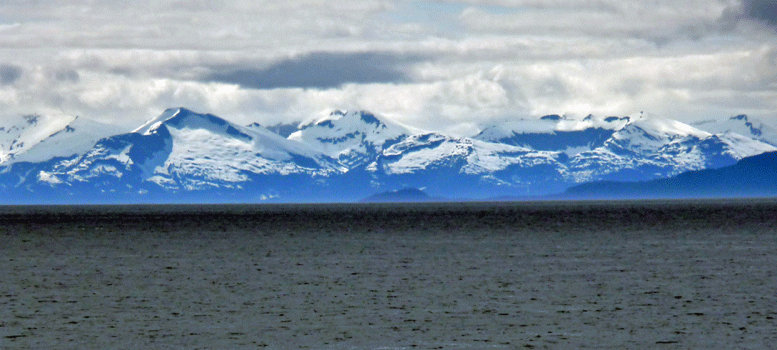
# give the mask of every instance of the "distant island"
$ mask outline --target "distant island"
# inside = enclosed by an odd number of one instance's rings
[[[365,203],[398,202],[416,202],[439,201],[442,199],[436,199],[430,196],[421,190],[413,188],[406,188],[398,190],[385,192],[376,194],[359,201]]]

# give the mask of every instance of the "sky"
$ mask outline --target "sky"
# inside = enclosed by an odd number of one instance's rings
[[[12,0],[0,2],[0,119],[29,113],[77,115],[131,129],[171,107],[182,107],[215,114],[242,125],[257,122],[265,125],[309,119],[336,109],[367,110],[418,128],[468,135],[487,123],[552,114],[585,115],[626,115],[642,111],[687,122],[747,114],[777,125],[777,2],[762,0],[501,0],[475,1],[314,0],[289,1],[171,0]]]

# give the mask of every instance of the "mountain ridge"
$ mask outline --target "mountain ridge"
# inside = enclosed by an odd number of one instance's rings
[[[770,197],[777,196],[777,152],[769,152],[745,158],[730,166],[716,169],[707,169],[682,173],[676,176],[669,178],[638,182],[615,182],[611,181],[593,182],[571,187],[561,195],[553,198],[570,199],[644,199],[667,198],[717,198]]]
[[[672,176],[688,171],[730,166],[745,157],[777,150],[773,146],[733,132],[711,133],[680,122],[648,115],[571,118],[553,115],[534,120],[520,120],[502,125],[487,125],[474,137],[458,137],[406,127],[387,118],[364,111],[335,111],[324,117],[283,128],[289,136],[284,137],[256,124],[241,126],[214,115],[198,113],[182,107],[169,109],[129,132],[101,138],[86,150],[76,154],[58,154],[52,150],[52,157],[0,164],[0,190],[6,193],[7,203],[74,201],[113,202],[219,201],[232,202],[358,201],[371,195],[397,188],[425,188],[430,196],[457,200],[500,197],[549,195],[589,181],[648,180]],[[55,135],[40,141],[40,145],[54,145]]]

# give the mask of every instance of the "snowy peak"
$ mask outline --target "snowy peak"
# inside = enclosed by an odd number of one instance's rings
[[[630,128],[633,129],[638,129],[645,133],[649,138],[656,139],[661,139],[694,136],[692,137],[704,138],[710,136],[710,133],[698,129],[690,125],[678,121],[651,115],[641,115],[637,117],[630,117],[628,122],[622,130]]]
[[[292,158],[291,154],[315,158],[325,158],[321,153],[302,144],[288,140],[260,126],[245,127],[234,124],[214,115],[197,113],[184,108],[167,110],[158,117],[151,120],[132,133],[147,135],[155,134],[163,128],[169,133],[175,149],[188,153],[187,159],[211,159],[213,154],[220,154],[223,161],[228,161],[239,154],[248,153],[253,156],[259,156],[274,160],[288,160]]]
[[[259,176],[275,177],[288,175],[325,176],[343,171],[338,163],[321,153],[302,144],[284,138],[261,127],[250,128],[239,126],[211,114],[201,114],[181,108],[168,110],[131,132],[102,139],[78,157],[55,162],[53,166],[39,173],[40,181],[52,184],[71,184],[98,181],[105,183],[122,180],[128,189],[153,188],[175,191],[182,190],[191,191],[212,188],[227,188],[236,189],[255,180]]]
[[[620,179],[621,174],[631,173],[630,178],[638,180],[673,175],[681,171],[720,167],[732,164],[743,157],[770,151],[773,147],[758,141],[733,135],[715,134],[697,129],[691,125],[645,113],[638,113],[621,117],[612,116],[600,117],[590,115],[582,119],[576,119],[555,115],[534,119],[513,121],[484,128],[475,138],[486,142],[524,147],[535,152],[554,152],[556,157],[567,169],[561,169],[577,182],[582,182],[600,179]]]
[[[735,133],[714,134],[711,138],[719,139],[721,143],[726,145],[726,149],[721,153],[730,155],[734,159],[740,159],[763,153],[777,151],[777,147],[767,143],[763,142]]]
[[[251,136],[244,132],[244,128],[233,124],[223,119],[211,114],[200,114],[184,108],[179,108],[175,109],[169,109],[165,111],[159,116],[148,121],[143,125],[132,132],[147,135],[153,133],[162,126],[169,127],[180,130],[183,129],[202,129],[217,133],[221,133],[244,139],[247,141],[251,141]]]
[[[380,118],[369,112],[365,111],[352,111],[352,112],[336,110],[332,112],[327,116],[312,123],[304,124],[300,126],[300,131],[312,129],[330,129],[329,134],[360,133],[366,135],[378,135],[391,136],[406,135],[410,133],[409,129],[385,118]]]
[[[574,119],[563,116],[549,115],[536,119],[520,119],[487,126],[474,138],[481,141],[499,143],[545,151],[561,151],[566,153],[570,156],[602,146],[606,140],[612,137],[614,132],[621,129],[631,121],[631,117],[599,117],[590,115],[582,119]]]
[[[555,163],[553,152],[534,151],[524,148],[503,144],[486,142],[464,137],[453,137],[435,133],[425,133],[413,135],[387,148],[377,162],[371,165],[371,169],[378,169],[378,163],[384,172],[391,174],[407,174],[427,170],[436,170],[445,169],[464,174],[482,174],[502,171],[509,167],[525,165],[526,163],[545,164]]]
[[[767,124],[756,118],[743,115],[738,115],[722,121],[718,121],[712,120],[699,122],[694,124],[697,128],[713,133],[734,133],[760,141],[777,147],[777,128]]]
[[[340,111],[334,111],[326,117],[301,126],[300,130],[290,135],[289,139],[301,142],[321,151],[333,158],[338,159],[347,166],[351,167],[363,164],[374,158],[382,149],[403,139],[412,133],[410,129],[392,121],[378,117],[371,113],[363,111],[348,112]]]
[[[485,127],[475,138],[482,141],[503,143],[531,148],[536,150],[557,151],[565,151],[591,149],[603,146],[608,139],[625,140],[635,143],[656,142],[663,142],[681,137],[693,136],[699,138],[704,138],[711,135],[681,122],[641,113],[635,115],[620,117],[615,116],[599,117],[591,115],[581,119],[574,119],[563,116],[553,115],[544,116],[538,119],[522,119]]]
[[[82,117],[61,115],[53,116],[27,115],[0,126],[0,164],[6,165],[18,162],[40,162],[56,157],[66,157],[84,153],[96,143],[99,139],[119,133],[120,129],[114,126],[99,123]]]
[[[77,117],[67,116],[25,115],[5,121],[3,125],[0,125],[0,164],[14,159],[17,155],[22,154],[50,136],[66,128]]]
[[[364,111],[355,111],[351,112],[338,110],[334,110],[328,116],[318,120],[315,124],[318,125],[325,125],[331,127],[335,127],[333,121],[338,121],[337,124],[342,125],[348,124],[353,125],[361,123],[368,124],[372,124],[378,127],[383,127],[386,125],[371,113]]]
[[[177,116],[180,112],[185,111],[189,111],[182,108],[172,108],[166,110],[158,116],[149,120],[141,126],[131,132],[136,133],[144,135],[148,135],[158,128],[166,121]]]
[[[493,142],[501,142],[520,135],[537,134],[556,134],[568,132],[584,131],[589,129],[618,130],[630,122],[631,117],[600,117],[589,115],[582,119],[575,119],[557,115],[547,115],[537,119],[522,119],[506,121],[500,123],[484,126],[479,134],[474,137],[479,140]]]
[[[379,178],[394,180],[393,185],[425,187],[437,195],[446,195],[454,197],[470,196],[481,191],[495,195],[507,192],[527,194],[559,191],[564,188],[563,183],[567,182],[566,167],[558,162],[558,153],[533,150],[499,143],[486,142],[464,137],[453,137],[433,132],[412,135],[384,150],[381,156],[365,168]]]
[[[95,121],[80,117],[75,117],[69,124],[32,147],[22,154],[20,154],[11,162],[42,162],[53,158],[62,157],[71,157],[86,153],[90,149],[101,139],[120,133],[121,129],[117,126],[100,123]]]
[[[275,198],[291,201],[303,198],[317,200],[358,198],[383,190],[408,187],[428,189],[430,194],[467,198],[512,195],[539,195],[562,191],[573,184],[597,180],[640,181],[675,175],[683,171],[717,168],[731,164],[744,157],[777,149],[753,138],[777,134],[771,127],[743,115],[718,123],[707,123],[704,131],[694,126],[642,113],[626,116],[588,116],[581,118],[553,115],[488,125],[475,137],[455,137],[440,133],[419,131],[365,111],[333,111],[324,117],[301,124],[280,124],[288,138],[259,125],[241,126],[211,114],[197,113],[184,108],[169,109],[127,134],[77,117],[28,116],[4,121],[0,128],[0,154],[6,161],[0,160],[0,186],[24,201],[33,193],[77,193],[87,201],[95,195],[111,198],[117,193],[164,202],[170,197],[210,199],[216,193],[241,196],[246,202]]]
[[[640,113],[634,115],[621,117],[615,116],[600,117],[589,115],[581,119],[575,119],[557,115],[549,115],[536,119],[522,119],[510,121],[484,127],[480,133],[473,138],[490,142],[504,142],[519,145],[515,143],[532,137],[526,135],[545,134],[545,139],[552,135],[577,134],[580,138],[594,130],[600,130],[597,134],[607,134],[612,135],[626,130],[626,133],[632,133],[638,130],[649,137],[658,139],[690,136],[705,137],[710,134],[683,123],[652,115]],[[524,145],[532,146],[530,142]]]
[[[730,124],[737,124],[744,125],[750,133],[754,136],[764,136],[764,131],[774,131],[774,129],[765,124],[761,121],[755,118],[749,118],[745,115],[738,115],[729,119]]]
[[[612,138],[613,142],[617,143],[626,148],[638,152],[656,152],[662,147],[672,142],[693,139],[700,140],[713,136],[709,133],[695,128],[687,124],[672,120],[655,116],[638,115],[629,118],[629,122],[620,129],[613,133]]]

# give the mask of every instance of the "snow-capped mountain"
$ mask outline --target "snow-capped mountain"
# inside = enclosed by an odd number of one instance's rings
[[[566,187],[565,167],[556,161],[557,155],[552,152],[538,151],[508,144],[488,142],[464,137],[452,137],[438,133],[414,129],[364,111],[335,111],[323,118],[301,124],[298,131],[287,137],[322,151],[348,168],[347,183],[338,186],[369,189],[373,191],[391,190],[401,187],[426,188],[436,194],[464,198],[475,198],[484,194],[497,195],[501,191],[524,194],[533,194],[532,187],[541,192],[560,191]]]
[[[711,120],[694,123],[693,126],[711,133],[734,133],[775,146],[777,146],[777,129],[756,118],[743,115],[738,115],[722,121]]]
[[[543,195],[561,192],[580,183],[605,180],[628,181],[659,179],[687,171],[723,167],[749,156],[777,150],[774,146],[730,130],[713,133],[679,122],[642,113],[623,117],[589,117],[577,119],[554,115],[534,119],[518,120],[483,127],[474,137],[457,137],[409,128],[386,118],[362,111],[334,112],[323,118],[283,128],[287,138],[258,125],[240,126],[213,115],[172,108],[128,133],[105,135],[106,129],[76,118],[48,121],[24,119],[1,130],[15,130],[3,140],[5,163],[0,164],[0,189],[9,203],[51,202],[187,202],[350,201],[401,188],[418,188],[435,197],[458,199]]]
[[[17,163],[3,171],[6,185],[13,183],[39,191],[45,187],[76,193],[83,192],[116,193],[123,195],[144,195],[148,193],[159,195],[166,192],[179,193],[197,191],[215,191],[243,189],[257,191],[247,198],[273,198],[283,192],[299,192],[288,188],[299,177],[306,179],[340,173],[345,170],[336,161],[303,144],[288,140],[262,128],[249,128],[236,125],[210,114],[200,114],[181,108],[168,110],[131,132],[101,139],[91,149],[80,155],[64,159],[55,158],[44,163]]]
[[[236,125],[210,114],[198,114],[182,108],[168,110],[157,118],[151,120],[132,132],[148,138],[164,138],[166,152],[150,157],[138,165],[143,169],[146,179],[162,186],[175,186],[182,185],[188,189],[199,189],[203,186],[228,186],[247,181],[251,174],[271,174],[286,175],[298,173],[306,173],[324,175],[342,170],[335,162],[319,152],[302,144],[289,141],[267,130],[259,128],[247,128]],[[131,147],[139,147],[135,143]],[[191,179],[198,179],[192,183]]]
[[[564,153],[559,159],[567,168],[568,173],[575,183],[600,180],[645,180],[671,176],[686,171],[728,166],[745,157],[775,150],[773,146],[730,132],[713,134],[674,120],[640,113],[624,117],[600,117],[590,116],[577,120],[553,115],[534,120],[522,120],[498,126],[488,126],[474,138],[482,140],[523,146],[536,150],[552,151]]]
[[[326,117],[299,126],[299,130],[291,134],[288,138],[308,145],[336,159],[349,168],[360,166],[371,161],[386,148],[402,140],[412,134],[411,129],[389,120],[377,117],[372,113],[361,111],[344,112],[340,111],[334,111]]]
[[[525,147],[537,150],[554,151],[561,151],[571,156],[586,150],[591,150],[601,146],[611,137],[615,131],[622,128],[630,121],[630,117],[597,117],[590,115],[580,120],[571,119],[556,115],[549,115],[536,119],[520,119],[487,126],[473,138],[483,141],[501,143]]]
[[[46,115],[29,115],[2,121],[4,122],[0,126],[0,165],[5,165],[17,162],[38,162],[47,160],[53,157],[65,157],[83,153],[93,146],[98,139],[119,133],[120,129],[114,126],[103,124],[80,117],[61,115],[54,116]]]
[[[431,193],[462,198],[474,198],[485,196],[495,196],[507,192],[523,195],[552,192],[562,190],[567,187],[566,167],[558,161],[558,152],[538,151],[506,144],[486,142],[464,137],[453,137],[435,133],[424,133],[411,136],[385,149],[365,170],[371,173],[373,177],[389,184],[388,188],[405,187],[426,188]]]

